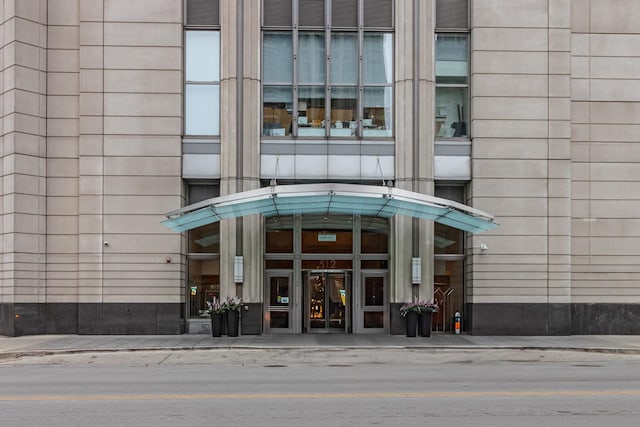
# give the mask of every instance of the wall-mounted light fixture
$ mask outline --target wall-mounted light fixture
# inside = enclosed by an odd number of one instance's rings
[[[243,275],[243,256],[235,256],[234,261],[234,279],[235,283],[243,283],[244,280]]]
[[[477,246],[473,246],[469,248],[472,249],[479,249],[483,252],[488,250],[488,245],[483,243]]]
[[[412,284],[420,284],[421,282],[421,258],[417,257],[413,257],[415,258],[412,258]]]

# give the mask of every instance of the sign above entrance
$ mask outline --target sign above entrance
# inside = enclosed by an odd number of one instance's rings
[[[261,214],[267,217],[300,214],[322,214],[326,215],[349,214],[388,218],[397,215],[403,215],[430,220],[472,233],[487,231],[497,226],[492,215],[459,203],[449,200],[392,187],[332,183],[285,185],[276,185],[205,200],[168,213],[164,225],[178,233],[223,220],[255,214]]]
[[[332,233],[319,233],[318,236],[318,241],[321,242],[336,242],[336,234]]]

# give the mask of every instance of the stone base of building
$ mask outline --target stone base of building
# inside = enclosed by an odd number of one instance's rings
[[[551,335],[571,335],[571,304],[545,304],[523,303],[483,303],[481,304],[467,304],[465,316],[462,320],[464,330],[474,335],[510,335],[514,336]]]
[[[19,303],[15,304],[0,304],[0,335],[16,336],[46,334],[115,335],[172,335],[185,333],[181,312],[182,304],[142,303],[113,303],[109,304],[87,303],[63,303],[29,304]],[[485,303],[481,304],[467,304],[462,331],[475,335],[509,335],[513,336],[550,335],[589,335],[593,334],[630,335],[640,334],[640,304],[516,304]],[[242,305],[241,331],[242,335],[260,335],[263,330],[263,307],[260,302]],[[390,303],[390,334],[400,335],[405,333],[404,319],[400,315],[399,309],[402,303]]]
[[[615,304],[611,303],[593,304],[516,304],[485,303],[481,304],[467,304],[466,318],[462,320],[466,331],[474,335],[511,335],[516,336],[549,335],[634,334],[640,334],[640,304]]]
[[[640,304],[572,304],[572,325],[571,334],[576,335],[595,335],[599,334],[616,335],[636,335],[640,334]]]
[[[0,334],[8,336],[16,336],[46,334],[64,334],[147,335],[165,335],[180,334],[184,332],[181,310],[182,304],[178,303],[50,303],[43,304],[35,303],[17,303],[15,304],[0,304]]]
[[[405,318],[401,316],[400,311],[400,307],[405,303],[390,303],[390,335],[401,335],[406,334],[406,323]]]

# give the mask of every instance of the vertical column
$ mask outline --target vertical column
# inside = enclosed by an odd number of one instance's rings
[[[79,186],[78,173],[79,98],[78,93],[79,69],[79,0],[63,0],[48,5],[47,50],[48,65],[47,82],[47,244],[47,333],[77,333],[78,272],[78,190]]]
[[[221,143],[220,166],[221,170],[220,195],[232,194],[238,191],[238,174],[237,170],[238,146],[243,142],[238,140],[237,129],[237,87],[238,81],[237,56],[243,52],[237,52],[237,21],[238,5],[236,0],[220,0],[221,36],[221,62],[220,103],[222,107],[220,111],[220,133]],[[220,222],[220,275],[221,297],[236,295],[233,267],[237,241],[236,226],[239,220],[232,219]]]
[[[637,334],[640,328],[640,296],[638,292],[640,253],[638,249],[640,241],[640,226],[637,213],[640,206],[640,172],[638,168],[640,148],[638,134],[640,119],[640,78],[635,64],[640,63],[640,13],[635,0],[573,0],[572,5],[572,223],[572,332],[578,334]]]
[[[414,143],[418,145],[418,156],[416,180],[417,184],[416,191],[425,194],[434,195],[434,118],[435,94],[434,57],[435,2],[431,0],[419,2],[418,19],[418,55],[416,55],[418,63],[418,111],[414,111],[414,121],[416,125],[417,136]],[[422,279],[419,289],[419,297],[423,300],[431,300],[433,296],[434,258],[434,247],[433,243],[434,225],[432,221],[418,220],[419,225],[417,238],[418,246],[418,251],[422,264]]]
[[[103,129],[102,152],[87,152],[87,164],[102,174],[102,238],[110,243],[107,247],[98,239],[90,238],[91,248],[101,247],[103,252],[102,277],[103,333],[180,333],[180,305],[185,296],[182,289],[181,235],[171,232],[160,223],[164,213],[182,203],[181,165],[183,38],[182,12],[184,4],[182,0],[109,0],[103,2],[103,46],[87,50],[91,58],[95,55],[96,66],[103,63],[103,91],[95,94],[95,107],[101,110],[94,122],[92,117],[88,121],[93,128],[86,133],[93,135]],[[97,197],[91,199],[91,208],[98,208],[99,202]]]
[[[548,37],[548,71],[549,75],[548,98],[548,182],[547,186],[548,198],[548,255],[547,274],[548,334],[569,334],[571,330],[571,175],[571,7],[571,0],[549,0]]]
[[[414,130],[414,97],[417,96],[414,83],[414,63],[417,59],[418,51],[414,43],[414,1],[399,0],[395,2],[395,52],[397,60],[395,62],[395,118],[396,141],[395,162],[395,169],[396,173],[395,186],[402,189],[413,190],[415,177],[417,173],[414,167],[414,143],[417,139]],[[390,253],[391,262],[390,275],[390,300],[392,304],[410,300],[412,296],[411,267],[413,232],[413,219],[403,216],[396,216],[391,220]],[[396,311],[393,305],[391,311]]]
[[[243,94],[242,125],[243,163],[243,191],[260,188],[260,132],[261,106],[259,101],[261,97],[261,8],[256,6],[251,2],[244,1],[242,57],[243,70],[242,74]],[[263,254],[264,246],[263,241],[264,231],[262,215],[254,215],[243,218],[243,251],[245,266],[245,279],[243,287],[243,299],[248,302],[262,302],[263,296]]]
[[[79,1],[80,18],[79,107],[78,179],[79,199],[78,233],[79,245],[79,274],[81,282],[79,293],[80,310],[79,315],[80,323],[79,328],[82,333],[102,332],[97,326],[102,320],[102,311],[86,303],[103,303],[103,250],[108,239],[103,237],[103,223],[104,201],[103,197],[104,105],[104,0]],[[84,307],[91,307],[85,312]]]
[[[569,84],[567,56],[569,38],[567,1],[531,0],[526,2],[526,14],[518,3],[507,0],[476,0],[471,2],[472,14],[472,124],[473,146],[471,200],[473,206],[493,213],[501,225],[498,229],[471,238],[468,247],[468,279],[473,281],[468,302],[472,303],[472,329],[474,333],[545,334],[554,329],[566,327],[566,310],[560,314],[561,318],[557,323],[550,303],[567,296],[567,271],[558,264],[567,259],[569,241],[561,224],[567,224],[570,204],[567,191],[569,183],[568,141]],[[488,244],[489,251],[478,250],[481,243]],[[504,314],[496,317],[497,310]]]
[[[44,330],[44,316],[41,310],[46,299],[46,142],[46,72],[47,66],[46,37],[47,9],[45,0],[27,2],[10,0],[3,3],[2,40],[3,65],[2,114],[2,201],[1,205],[2,277],[0,288],[0,303],[4,303],[0,312],[0,334],[17,335],[38,333]]]
[[[434,189],[433,116],[434,79],[433,70],[433,38],[435,22],[434,4],[432,0],[426,1],[396,1],[396,101],[396,154],[395,159],[396,187],[426,194],[433,194]],[[433,290],[433,223],[429,221],[415,220],[405,217],[397,217],[392,220],[392,243],[391,300],[397,302],[407,301],[414,296],[430,300]],[[417,295],[412,295],[411,270],[411,260],[414,256],[422,258],[422,278]]]

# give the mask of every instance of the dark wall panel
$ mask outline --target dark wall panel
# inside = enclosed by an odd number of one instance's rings
[[[569,335],[571,331],[571,304],[548,304],[484,303],[482,304],[469,304],[467,311],[471,317],[463,320],[468,322],[468,330],[475,335],[509,335],[514,336],[521,335],[525,336],[538,335]]]
[[[263,321],[263,307],[261,303],[248,303],[243,305],[241,313],[241,335],[261,335],[263,328],[262,319]]]
[[[640,333],[640,304],[572,304],[572,326],[571,333],[577,335],[602,334],[635,335]]]

